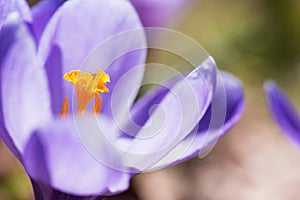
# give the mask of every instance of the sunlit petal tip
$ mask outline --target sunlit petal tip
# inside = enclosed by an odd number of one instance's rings
[[[264,87],[265,91],[269,94],[270,93],[274,90],[276,90],[277,87],[278,89],[278,87],[275,81],[273,80],[268,80],[264,82]]]
[[[2,25],[5,20],[9,14],[13,12],[18,13],[19,17],[25,21],[27,22],[31,22],[32,20],[31,12],[29,7],[26,1],[24,0],[11,0],[9,1],[1,1],[0,4],[0,31],[2,26]]]

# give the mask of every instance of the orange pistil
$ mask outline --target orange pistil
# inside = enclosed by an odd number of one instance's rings
[[[77,112],[79,114],[83,114],[87,112],[86,108],[91,101],[95,99],[95,103],[93,108],[93,112],[97,114],[101,113],[100,112],[102,99],[101,100],[100,94],[105,92],[109,92],[109,89],[104,85],[108,82],[110,82],[110,77],[105,73],[101,70],[99,69],[97,73],[93,74],[92,74],[78,70],[73,70],[65,74],[64,75],[64,79],[72,83],[74,86],[76,90],[78,103]],[[61,112],[61,116],[66,116],[68,113],[68,101],[67,97],[66,97],[63,104]]]

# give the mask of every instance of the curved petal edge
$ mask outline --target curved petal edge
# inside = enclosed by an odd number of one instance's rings
[[[288,139],[300,149],[300,119],[295,107],[294,106],[290,101],[284,92],[278,87],[274,81],[266,81],[264,85],[265,92],[267,99],[268,105],[271,113],[274,119],[280,127],[283,132],[284,132]]]

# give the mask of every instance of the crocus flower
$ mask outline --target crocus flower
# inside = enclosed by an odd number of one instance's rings
[[[166,82],[164,87],[156,87],[142,97],[135,103],[137,92],[143,78],[147,44],[144,31],[136,11],[128,1],[120,0],[107,1],[103,0],[72,0],[64,3],[39,6],[35,8],[30,20],[25,20],[20,14],[12,13],[5,18],[0,35],[0,106],[0,135],[2,139],[23,165],[31,179],[36,199],[95,199],[125,191],[128,187],[130,178],[140,172],[157,169],[175,164],[195,156],[210,147],[221,136],[238,121],[242,113],[244,105],[243,93],[240,82],[230,74],[217,71],[214,61],[210,56],[192,72],[174,78]],[[39,16],[45,10],[49,11],[40,23]],[[152,106],[159,105],[160,109]]]
[[[269,81],[265,83],[265,91],[267,98],[268,104],[273,117],[282,130],[285,134],[285,135],[289,140],[294,145],[299,149],[300,145],[300,119],[295,107],[294,106],[290,101],[284,92],[277,86],[275,82],[271,81]]]

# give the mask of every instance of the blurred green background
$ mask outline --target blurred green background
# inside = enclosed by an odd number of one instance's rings
[[[300,14],[300,0],[198,0],[185,14],[184,18],[173,28],[189,36],[201,44],[216,60],[219,68],[231,72],[241,79],[245,87],[246,95],[250,96],[249,110],[260,104],[266,114],[266,106],[263,101],[264,98],[262,88],[263,82],[267,79],[271,78],[276,80],[278,84],[282,87],[300,108],[300,97],[299,93],[300,83],[300,28],[299,24]],[[20,165],[16,160],[1,142],[0,147],[0,199],[10,199],[14,200],[23,199],[32,199],[32,193],[29,181]],[[32,6],[37,1],[29,1]],[[256,98],[257,94],[261,97]]]

